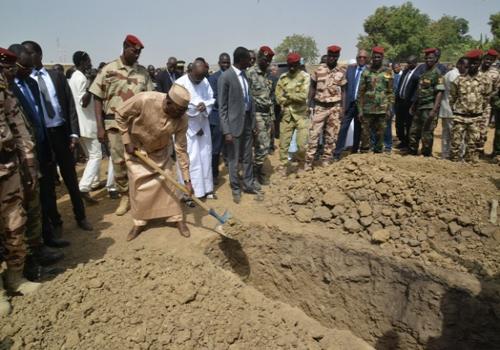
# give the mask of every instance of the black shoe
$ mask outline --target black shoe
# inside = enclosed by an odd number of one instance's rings
[[[242,191],[249,194],[257,194],[262,193],[259,190],[254,187],[252,188],[246,188]]]
[[[28,255],[26,258],[24,268],[24,275],[28,280],[32,281],[36,281],[48,278],[64,272],[64,268],[54,267],[43,267],[34,255]]]
[[[341,158],[340,155],[334,155],[332,159],[333,162],[337,162],[340,161]]]
[[[107,192],[109,193],[108,194],[111,199],[119,199],[120,197],[120,195],[118,191],[116,190],[111,190]]]
[[[44,245],[40,246],[35,252],[35,258],[38,263],[42,266],[46,266],[51,265],[56,263],[64,258],[64,254],[61,251],[57,250],[53,250]]]
[[[80,194],[83,200],[89,205],[93,205],[98,204],[98,200],[92,197],[89,193],[90,192],[80,192]]]
[[[92,225],[89,223],[87,219],[84,219],[77,221],[77,225],[83,230],[88,231],[92,231],[93,229]]]
[[[239,193],[233,193],[232,195],[233,199],[233,202],[237,204],[239,204],[241,200],[241,194]]]
[[[46,240],[44,241],[45,245],[49,246],[47,247],[57,248],[61,248],[66,247],[70,245],[70,242],[65,240],[53,238],[54,239]]]

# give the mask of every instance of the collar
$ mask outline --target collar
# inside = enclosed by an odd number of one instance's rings
[[[235,72],[237,76],[240,76],[242,71],[234,66],[233,64],[232,67]]]
[[[135,69],[137,65],[137,62],[136,62],[131,66],[126,65],[123,61],[122,57],[121,55],[118,59],[118,69],[125,69],[127,70],[131,69]]]
[[[48,75],[48,73],[45,67],[42,67],[42,68],[38,70],[35,68],[33,69],[32,74],[36,76],[37,72],[41,72],[43,76]]]

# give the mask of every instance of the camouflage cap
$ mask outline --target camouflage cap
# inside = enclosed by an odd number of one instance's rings
[[[176,83],[174,83],[170,89],[168,93],[168,95],[173,102],[178,105],[183,107],[187,107],[189,103],[191,97],[189,91],[184,87]]]

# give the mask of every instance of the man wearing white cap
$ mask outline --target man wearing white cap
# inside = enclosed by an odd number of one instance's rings
[[[159,166],[174,177],[174,162],[170,156],[173,136],[174,140],[173,145],[186,187],[193,193],[189,173],[189,158],[187,152],[186,134],[188,123],[186,113],[190,98],[189,92],[183,87],[174,83],[167,94],[156,92],[141,92],[128,100],[116,111],[116,122],[121,133],[126,152],[125,158],[128,171],[131,212],[134,222],[134,226],[126,237],[129,241],[137,237],[145,228],[148,220],[158,218],[166,218],[167,223],[175,223],[181,234],[186,237],[190,236],[189,230],[184,220],[181,206],[174,187],[165,183],[162,179],[133,154],[137,150],[145,154]]]

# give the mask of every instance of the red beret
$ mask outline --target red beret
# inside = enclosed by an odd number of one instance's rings
[[[474,59],[479,59],[481,58],[483,54],[482,50],[478,49],[473,50],[469,51],[465,54],[466,59],[467,58]]]
[[[287,57],[287,62],[288,64],[292,64],[300,62],[301,58],[300,54],[293,52],[291,53],[289,53]]]
[[[424,54],[429,54],[434,53],[438,50],[435,48],[427,48],[423,50]]]
[[[486,55],[497,57],[498,56],[498,52],[497,51],[493,49],[489,49],[486,53]]]
[[[375,53],[384,54],[384,48],[379,46],[374,47],[372,49],[372,53]]]
[[[341,47],[334,45],[332,45],[327,47],[327,52],[336,53],[340,53],[341,49]]]
[[[275,54],[271,48],[267,46],[261,46],[259,50],[260,53],[267,57],[271,57],[272,58]]]
[[[140,46],[141,49],[145,47],[144,46],[142,43],[136,36],[130,34],[126,36],[125,41],[127,43],[131,45],[138,46]]]
[[[17,59],[17,58],[16,54],[4,48],[0,48],[0,63],[7,64],[15,64]]]

